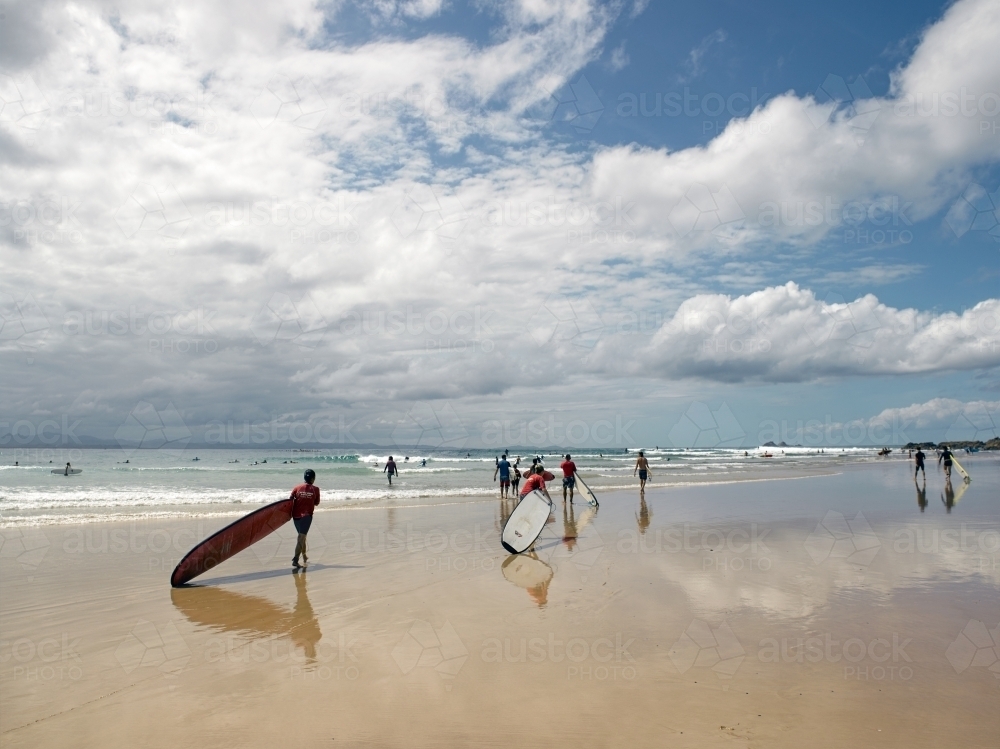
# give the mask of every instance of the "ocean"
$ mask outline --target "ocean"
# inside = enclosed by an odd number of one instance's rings
[[[412,454],[393,452],[401,473],[390,488],[383,470],[388,452],[260,449],[188,449],[180,450],[150,449],[125,452],[113,449],[81,449],[60,453],[19,449],[0,451],[0,528],[116,520],[145,520],[169,517],[234,517],[287,496],[307,468],[315,469],[323,500],[320,511],[347,505],[393,506],[475,501],[496,496],[499,487],[492,479],[498,453],[494,450],[456,450],[412,448]],[[833,472],[847,463],[887,460],[876,456],[876,448],[768,448],[773,458],[762,458],[763,449],[646,449],[652,472],[650,487],[756,480],[808,472]],[[572,451],[578,469],[596,493],[637,487],[637,480],[632,476],[637,450],[611,452],[585,449]],[[546,468],[560,477],[561,454],[542,454]],[[64,468],[67,453],[79,476],[54,475],[51,470]],[[521,466],[531,465],[532,452],[520,452]],[[906,454],[896,451],[888,460],[906,459]],[[560,478],[550,484],[550,491],[560,490]]]

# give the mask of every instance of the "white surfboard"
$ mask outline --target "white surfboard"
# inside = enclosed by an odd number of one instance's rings
[[[550,514],[552,505],[540,491],[534,490],[521,499],[517,507],[513,510],[504,527],[501,538],[503,547],[510,553],[518,554],[529,548],[539,536]]]
[[[971,477],[961,464],[957,460],[953,454],[952,458],[952,462],[954,467],[959,473],[963,478],[964,482],[971,482]]]
[[[595,494],[585,482],[579,474],[577,473],[575,477],[577,482],[580,487],[580,492],[588,502],[591,505],[595,507],[599,506],[599,503]]]
[[[52,474],[63,475],[76,475],[82,473],[82,469],[69,469],[68,474],[65,468],[61,468],[59,469],[52,469],[51,472]]]

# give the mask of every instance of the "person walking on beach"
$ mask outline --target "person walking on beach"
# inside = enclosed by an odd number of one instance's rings
[[[510,487],[510,472],[511,466],[507,459],[507,454],[504,453],[501,459],[497,461],[496,468],[494,475],[494,482],[499,474],[500,481],[500,495],[501,499],[507,498]]]
[[[512,494],[518,495],[519,487],[522,475],[519,466],[519,458],[512,467],[513,473],[511,483]]]
[[[647,460],[644,455],[644,451],[639,450],[637,459],[633,474],[635,476],[637,472],[640,480],[640,493],[644,495],[644,490],[647,479],[652,473]]]
[[[398,476],[399,472],[395,462],[394,461],[393,456],[390,455],[384,468],[383,469],[383,473],[387,473],[389,484],[391,487],[393,475]]]
[[[560,466],[563,472],[563,478],[562,482],[564,503],[566,502],[568,489],[569,502],[572,504],[575,486],[575,477],[577,470],[575,463],[571,459],[571,455],[566,453],[565,459]]]
[[[297,540],[292,565],[295,570],[305,566],[308,562],[306,543],[307,534],[310,528],[315,507],[320,503],[320,489],[314,485],[316,475],[314,470],[308,468],[304,473],[304,483],[297,486],[292,490],[290,497],[292,501],[292,518],[297,534]],[[302,564],[298,563],[301,555]]]
[[[914,456],[915,466],[914,478],[916,481],[917,473],[923,471],[925,482],[926,480],[926,474],[924,462],[926,456],[918,446],[916,455]]]
[[[545,469],[540,465],[536,465],[526,480],[523,488],[520,492],[520,498],[522,499],[533,490],[539,490],[551,501],[551,497],[546,488],[543,474]]]
[[[939,457],[939,466],[943,463],[945,473],[947,482],[950,482],[953,462],[953,455],[947,445],[944,445]]]

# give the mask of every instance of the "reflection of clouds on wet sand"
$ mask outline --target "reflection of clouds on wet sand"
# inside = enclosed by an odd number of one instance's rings
[[[267,598],[230,591],[211,586],[171,589],[171,599],[176,608],[195,624],[219,632],[233,632],[251,640],[269,636],[289,637],[293,645],[302,649],[307,659],[315,661],[317,645],[323,635],[306,591],[307,572],[293,575],[296,591],[296,602],[291,608],[277,604]]]
[[[929,527],[925,522],[875,526],[870,532],[879,539],[879,552],[868,565],[850,561],[851,555],[829,555],[818,562],[807,542],[812,530],[804,527],[772,529],[766,540],[767,552],[755,554],[749,551],[735,552],[722,548],[657,553],[660,575],[676,584],[689,599],[692,609],[707,614],[722,614],[743,606],[769,615],[792,619],[811,616],[841,599],[864,596],[870,601],[887,600],[900,590],[938,584],[968,581],[1000,587],[1000,530],[988,524],[967,523],[957,527]],[[740,528],[719,525],[712,530],[725,536]],[[645,535],[653,538],[656,528]]]

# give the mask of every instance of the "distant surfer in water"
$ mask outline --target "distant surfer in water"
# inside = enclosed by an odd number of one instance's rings
[[[565,459],[560,466],[563,472],[563,479],[562,481],[564,504],[567,499],[567,489],[570,504],[572,504],[575,486],[575,476],[577,471],[575,463],[572,460],[570,454],[566,454]]]
[[[633,474],[635,476],[637,472],[640,480],[640,493],[644,495],[644,490],[647,479],[651,472],[648,462],[644,455],[644,451],[639,450],[637,459]]]
[[[953,461],[953,455],[949,448],[945,444],[939,456],[939,466],[943,463],[946,478],[950,483]]]
[[[64,475],[68,476],[71,469],[71,465],[68,461],[67,463],[64,471]]]
[[[304,473],[304,483],[297,486],[292,490],[290,497],[293,501],[292,508],[292,518],[298,535],[292,563],[293,568],[298,569],[308,563],[306,548],[307,534],[310,528],[315,507],[320,503],[320,489],[314,485],[316,475],[314,470],[308,468]],[[302,564],[299,563],[300,554],[302,558]]]
[[[533,490],[539,490],[551,501],[551,497],[546,489],[543,474],[545,469],[539,464],[535,466],[526,480],[524,486],[521,490],[519,495],[522,499]]]
[[[918,473],[923,472],[925,482],[926,480],[926,474],[924,462],[926,456],[918,446],[916,455],[914,456],[915,466],[914,477],[915,481]]]
[[[393,456],[390,455],[386,464],[383,469],[383,473],[387,473],[388,477],[389,485],[392,486],[392,481],[393,475],[398,476],[398,469],[394,461]]]

